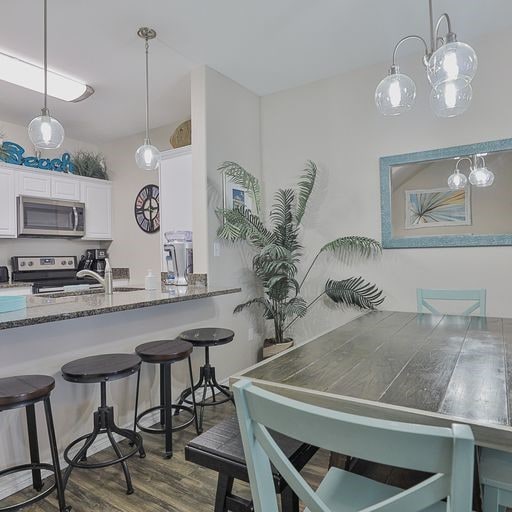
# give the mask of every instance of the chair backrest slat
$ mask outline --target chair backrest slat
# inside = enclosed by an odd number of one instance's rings
[[[470,500],[472,485],[472,476],[467,471],[473,471],[473,458],[474,442],[470,427],[463,425],[447,428],[413,425],[352,415],[314,406],[293,400],[259,388],[247,380],[241,380],[233,386],[255,508],[255,512],[278,512],[277,503],[272,478],[270,462],[274,465],[296,494],[312,512],[332,512],[295,469],[269,433],[272,430],[309,444],[335,452],[343,453],[367,460],[405,468],[421,470],[435,475],[414,487],[364,509],[364,512],[418,512],[446,497],[450,500],[450,512],[469,512],[471,508]]]
[[[460,290],[438,290],[417,288],[417,308],[419,313],[423,313],[425,309],[429,311],[433,314],[442,314],[439,310],[430,303],[429,300],[458,301],[468,301],[475,302],[462,312],[462,316],[468,316],[479,309],[479,316],[486,316],[486,289]]]

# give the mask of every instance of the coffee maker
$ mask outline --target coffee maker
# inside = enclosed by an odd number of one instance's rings
[[[106,260],[108,257],[107,251],[104,249],[87,249],[84,255],[83,254],[80,261],[78,264],[78,271],[84,269],[91,270],[97,272],[100,276],[104,276],[106,264]]]

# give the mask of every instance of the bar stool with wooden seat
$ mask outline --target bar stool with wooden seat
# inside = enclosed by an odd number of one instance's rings
[[[165,445],[164,458],[172,458],[172,433],[186,428],[194,422],[198,435],[199,433],[196,406],[194,396],[191,407],[182,404],[178,405],[172,404],[171,381],[171,366],[175,363],[187,359],[189,370],[190,382],[193,386],[193,376],[190,356],[193,350],[193,345],[187,341],[179,340],[161,340],[145,343],[136,347],[135,351],[142,361],[151,364],[158,364],[160,368],[160,405],[150,408],[138,415],[138,409],[140,378],[140,373],[137,381],[136,404],[135,410],[134,431],[138,428],[144,432],[152,434],[165,434]],[[146,427],[141,424],[141,419],[155,411],[160,411],[160,424],[163,428]],[[173,410],[181,412],[185,411],[191,416],[188,420],[178,425],[173,426],[172,415]]]
[[[52,377],[41,375],[25,375],[0,379],[0,412],[17,408],[25,408],[27,421],[30,456],[31,463],[14,466],[0,471],[0,477],[31,469],[33,488],[40,493],[21,503],[0,508],[2,512],[14,512],[43,499],[56,489],[60,512],[71,510],[65,503],[64,488],[61,472],[50,400],[50,395],[55,386],[55,382]],[[52,463],[41,463],[40,459],[35,411],[35,405],[39,402],[43,402],[47,427]],[[54,476],[54,483],[42,492],[44,486],[41,475],[41,470],[51,471]]]
[[[181,395],[178,404],[191,403],[188,397],[194,394],[197,390],[202,389],[202,398],[197,404],[200,408],[199,429],[202,433],[202,428],[204,412],[205,407],[219,405],[229,401],[233,402],[233,396],[228,386],[220,385],[216,378],[214,366],[210,365],[210,358],[209,349],[213,347],[230,343],[234,338],[235,333],[231,330],[222,328],[199,328],[188,330],[180,334],[179,339],[190,342],[195,347],[201,347],[205,349],[205,363],[200,369],[200,374],[198,382],[189,388],[185,389]],[[218,391],[225,397],[219,400],[215,397]],[[209,391],[213,395],[208,399],[206,398]]]
[[[65,486],[73,468],[92,469],[101,468],[116,464],[121,464],[125,477],[128,495],[133,493],[131,478],[126,460],[138,452],[141,458],[146,457],[141,436],[134,431],[118,427],[114,421],[114,412],[113,407],[107,405],[106,388],[108,382],[124,378],[140,371],[141,359],[135,354],[121,354],[92,355],[68,363],[61,368],[63,378],[68,381],[76,383],[99,383],[101,400],[98,410],[94,413],[93,428],[91,432],[72,441],[64,451],[64,458],[69,465],[64,476]],[[87,462],[87,453],[99,434],[107,434],[117,458],[96,462]],[[131,450],[123,453],[114,437],[114,433],[130,441]],[[83,441],[83,445],[73,457],[70,456],[70,451]]]

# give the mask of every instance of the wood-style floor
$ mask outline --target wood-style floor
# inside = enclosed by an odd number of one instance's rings
[[[174,434],[174,457],[168,461],[161,457],[163,438],[157,435],[143,434],[147,458],[141,459],[135,456],[128,461],[135,491],[133,495],[126,495],[125,483],[122,471],[119,465],[95,470],[74,470],[67,486],[66,499],[74,512],[213,512],[217,473],[184,460],[184,445],[195,436],[194,430],[190,428]],[[418,482],[418,478],[408,472],[385,466],[370,464],[360,461],[354,471],[380,481],[403,487],[408,487]],[[320,450],[301,473],[313,487],[316,487],[327,471],[329,460],[329,453]],[[205,412],[204,430],[234,414],[234,407],[228,403],[215,407],[211,407]],[[24,510],[31,512],[58,512],[56,499],[53,495]],[[5,500],[0,506],[6,506],[34,494],[31,488]],[[248,485],[241,482],[235,482],[234,493],[247,498],[251,495]],[[113,451],[105,450],[89,458],[90,461],[104,459],[113,456]],[[345,463],[342,457],[335,461],[336,465]]]

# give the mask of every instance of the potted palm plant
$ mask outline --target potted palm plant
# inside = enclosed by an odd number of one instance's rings
[[[265,223],[261,217],[261,191],[258,179],[235,162],[228,161],[219,166],[219,170],[227,179],[251,196],[252,210],[239,203],[230,208],[219,209],[218,213],[222,221],[217,234],[220,239],[236,242],[245,241],[256,251],[252,263],[252,268],[261,284],[262,295],[251,299],[237,306],[233,312],[238,313],[249,307],[261,307],[265,319],[273,322],[274,337],[265,340],[264,357],[274,354],[290,346],[293,342],[286,334],[299,318],[303,318],[313,306],[325,297],[341,306],[369,310],[377,308],[385,300],[380,289],[360,277],[351,277],[343,280],[327,279],[320,293],[312,299],[307,300],[302,294],[303,287],[313,268],[325,254],[335,254],[344,263],[372,258],[381,254],[381,244],[370,238],[359,236],[345,236],[337,238],[322,246],[300,277],[299,271],[304,249],[301,242],[300,226],[315,184],[318,167],[310,160],[299,180],[297,189],[279,189],[274,196],[274,203],[269,213],[270,223]]]

